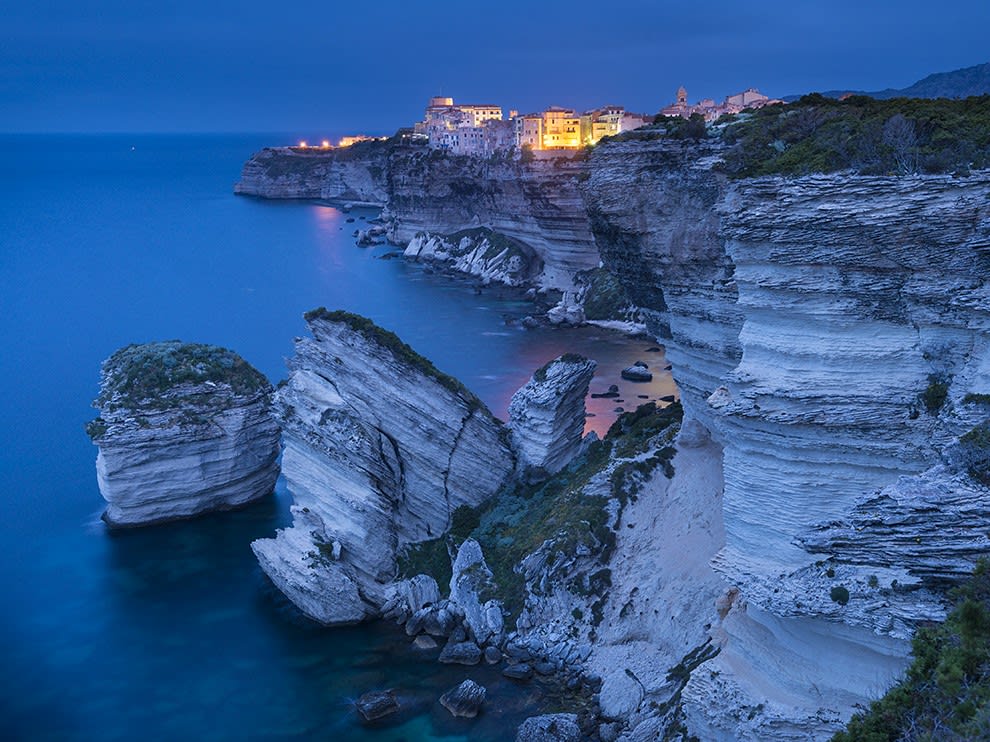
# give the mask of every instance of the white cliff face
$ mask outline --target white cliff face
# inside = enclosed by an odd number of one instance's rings
[[[544,288],[574,290],[577,273],[598,268],[600,260],[589,225],[580,186],[588,168],[582,155],[526,162],[509,158],[493,159],[448,155],[419,145],[390,141],[360,143],[351,147],[327,151],[269,147],[255,154],[245,165],[234,193],[270,198],[318,198],[332,202],[384,206],[383,217],[390,226],[389,237],[393,243],[407,245],[424,259],[435,254],[458,270],[514,285],[525,282]],[[456,245],[416,241],[419,233],[449,234],[486,228],[517,248],[490,254],[494,239],[480,253],[458,241]]]
[[[521,465],[551,474],[558,472],[580,451],[585,422],[585,399],[597,363],[579,356],[565,355],[552,361],[534,373],[530,381],[514,394],[509,407],[510,427],[515,448],[518,452]]]
[[[271,493],[278,474],[279,431],[270,410],[271,387],[262,375],[229,350],[172,342],[124,347],[103,364],[102,393],[96,403],[101,415],[87,427],[99,451],[96,464],[99,489],[109,504],[103,518],[111,526],[137,526],[189,517],[200,513],[235,508]]]
[[[235,194],[274,199],[322,199],[330,202],[372,206],[382,206],[386,200],[385,164],[390,149],[387,143],[365,142],[348,148],[327,150],[313,148],[302,150],[290,147],[272,147],[261,150],[245,163],[239,180],[234,187]]]
[[[285,444],[283,471],[295,504],[293,526],[272,539],[259,540],[252,545],[263,568],[292,601],[313,618],[327,624],[350,623],[376,614],[388,597],[386,588],[396,576],[396,554],[403,546],[439,536],[449,528],[452,511],[461,505],[476,506],[490,498],[510,475],[514,462],[503,428],[474,396],[451,378],[443,376],[399,340],[360,317],[322,310],[307,315],[313,339],[298,340],[289,380],[276,396],[276,405],[283,421]]]
[[[455,271],[480,278],[485,283],[494,282],[516,287],[529,285],[532,280],[542,269],[542,262],[527,245],[484,229],[473,229],[446,236],[424,233],[417,234],[409,243],[404,252],[406,258],[445,264]]]
[[[986,346],[990,310],[990,176],[890,178],[840,175],[728,182],[710,170],[718,147],[660,142],[622,142],[595,149],[587,193],[603,259],[646,313],[651,327],[665,343],[690,426],[704,426],[722,449],[724,543],[711,563],[734,594],[710,632],[722,652],[693,674],[682,695],[689,730],[703,739],[803,739],[828,737],[857,705],[881,694],[906,664],[907,638],[917,621],[942,616],[943,606],[931,584],[971,569],[977,546],[962,524],[980,522],[985,487],[938,463],[951,452],[951,443],[983,418],[963,397],[990,389]],[[920,525],[931,506],[940,512],[927,531]]]

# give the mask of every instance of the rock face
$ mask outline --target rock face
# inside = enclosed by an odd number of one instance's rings
[[[261,150],[245,163],[240,179],[233,189],[236,194],[276,199],[321,199],[335,203],[374,206],[382,206],[387,200],[385,165],[392,149],[387,143],[365,142],[347,148],[324,150],[314,148],[274,147]]]
[[[425,233],[419,233],[411,239],[403,254],[408,258],[446,264],[454,271],[479,277],[484,283],[495,282],[511,286],[527,286],[542,270],[542,262],[527,245],[484,228],[464,230],[447,236]]]
[[[94,403],[101,415],[86,427],[99,452],[96,464],[99,489],[109,505],[102,518],[111,526],[138,526],[184,518],[209,511],[230,509],[257,499],[272,492],[278,473],[279,430],[270,410],[272,388],[264,376],[231,351],[217,347],[172,341],[128,346],[114,353],[102,366],[101,394]]]
[[[529,382],[514,394],[509,407],[510,421],[509,425],[521,465],[553,474],[563,468],[579,452],[585,424],[585,400],[596,366],[595,362],[573,354],[566,354],[550,362],[535,372]]]
[[[466,539],[461,545],[452,564],[452,575],[450,583],[450,600],[464,611],[464,623],[470,634],[471,640],[481,646],[490,643],[496,646],[500,645],[503,638],[503,622],[502,607],[499,601],[489,597],[495,593],[495,586],[492,580],[492,574],[484,560],[480,545],[473,539]]]
[[[306,314],[313,338],[298,340],[288,383],[277,392],[275,402],[284,430],[283,474],[294,501],[293,526],[252,545],[261,565],[275,584],[307,615],[325,624],[353,623],[376,615],[390,597],[386,588],[396,577],[396,553],[403,546],[440,536],[448,529],[452,513],[459,505],[480,506],[500,488],[515,466],[506,431],[477,398],[453,379],[442,374],[392,334],[355,315],[321,309]],[[425,601],[434,597],[428,585],[409,590]]]
[[[990,388],[990,344],[987,333],[990,308],[990,176],[902,178],[836,175],[727,181],[711,169],[720,153],[717,145],[644,140],[607,143],[594,150],[586,193],[603,260],[646,314],[649,327],[665,342],[692,435],[699,441],[702,426],[722,452],[724,544],[712,563],[735,595],[712,632],[722,652],[691,678],[682,695],[689,730],[704,739],[824,738],[859,704],[874,696],[895,678],[907,652],[906,636],[916,620],[940,616],[943,605],[928,586],[971,567],[975,544],[959,530],[987,490],[971,479],[961,485],[958,471],[936,466],[957,438],[983,419],[963,398]],[[927,531],[920,524],[923,510],[937,502],[939,514]],[[832,599],[832,588],[849,590],[848,602]],[[904,591],[892,596],[888,585],[896,578]],[[944,530],[917,548],[938,523]]]
[[[410,244],[409,250],[424,259],[434,253],[468,269],[470,273],[509,283],[530,274],[536,286],[573,290],[577,273],[597,268],[600,262],[579,186],[586,173],[586,162],[582,155],[524,162],[513,158],[486,159],[442,154],[422,146],[393,141],[369,142],[327,152],[272,147],[255,154],[245,165],[234,193],[272,198],[320,198],[337,204],[347,202],[386,206],[382,216],[391,226],[389,237],[396,244]],[[518,247],[501,261],[496,254],[485,257],[493,242],[478,255],[472,247],[460,256],[462,238],[448,247],[433,237],[417,238],[424,233],[448,235],[485,227]]]
[[[575,714],[547,714],[526,719],[520,726],[517,732],[516,742],[578,742],[583,738]]]

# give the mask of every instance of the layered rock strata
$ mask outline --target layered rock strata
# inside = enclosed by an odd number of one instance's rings
[[[255,154],[245,165],[234,192],[268,198],[317,198],[336,203],[358,203],[386,206],[382,216],[390,225],[389,237],[394,243],[407,245],[421,233],[448,234],[484,227],[515,242],[535,276],[532,283],[541,287],[573,290],[577,273],[597,268],[600,261],[587,217],[579,183],[586,177],[586,163],[582,154],[526,161],[507,157],[486,159],[450,155],[394,140],[387,142],[369,142],[329,152],[291,148],[269,148]],[[415,244],[417,254],[430,249],[428,238]],[[473,270],[491,270],[475,258],[469,262]]]
[[[597,363],[580,356],[566,353],[536,371],[530,381],[515,393],[509,405],[510,423],[514,446],[518,452],[520,465],[529,469],[554,474],[568,464],[580,450],[585,424],[585,400]]]
[[[254,155],[245,163],[239,180],[233,189],[236,194],[273,199],[321,199],[336,203],[375,206],[385,205],[387,198],[387,184],[385,170],[391,149],[382,143],[366,142],[347,148],[324,150],[315,148],[277,147],[265,148]]]
[[[235,508],[271,493],[278,474],[279,430],[270,410],[272,388],[263,375],[230,350],[175,341],[128,346],[114,353],[102,366],[101,393],[95,404],[101,415],[86,428],[99,450],[96,464],[99,489],[109,505],[102,517],[109,526],[138,526],[184,518],[211,511]]]
[[[487,229],[479,228],[444,236],[420,232],[410,240],[404,252],[406,258],[444,264],[457,272],[478,277],[485,283],[494,282],[516,287],[527,286],[542,270],[542,262],[528,246]]]
[[[596,147],[586,192],[602,258],[647,316],[648,324],[665,343],[690,426],[709,434],[723,451],[725,542],[712,562],[732,592],[712,633],[722,653],[694,675],[682,694],[691,732],[707,739],[819,738],[829,735],[857,703],[864,703],[892,681],[903,666],[912,622],[941,614],[939,596],[926,587],[972,566],[973,544],[950,535],[926,542],[923,555],[906,547],[920,537],[916,513],[938,500],[939,524],[952,525],[974,514],[979,495],[936,469],[881,501],[865,502],[878,490],[937,464],[949,444],[975,424],[972,414],[961,412],[963,396],[989,387],[987,332],[990,315],[990,176],[899,178],[835,175],[727,181],[711,168],[719,160],[720,146],[641,139]],[[820,532],[818,524],[845,513],[857,539],[841,523]],[[870,586],[870,577],[885,590],[907,583],[905,592],[892,597]],[[883,558],[881,538],[895,549]]]
[[[284,434],[283,474],[293,499],[293,526],[252,545],[264,571],[281,590],[309,616],[325,624],[353,623],[378,614],[387,597],[385,588],[395,579],[397,551],[408,545],[440,536],[450,527],[452,511],[463,505],[474,507],[488,500],[502,485],[515,466],[506,431],[477,398],[455,380],[444,375],[390,333],[355,315],[321,309],[306,314],[313,339],[298,339],[288,382],[277,392],[275,402]]]

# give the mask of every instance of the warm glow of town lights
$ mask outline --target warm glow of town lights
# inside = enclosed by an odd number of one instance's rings
[[[304,140],[300,140],[299,145],[298,143],[299,148],[307,148],[308,146],[307,142]]]
[[[322,139],[321,147],[324,149],[328,149],[332,146],[331,145],[329,140],[324,139],[323,141]]]

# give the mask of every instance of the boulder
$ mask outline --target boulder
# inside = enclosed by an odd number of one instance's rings
[[[364,694],[358,698],[355,705],[362,718],[366,721],[373,721],[389,715],[399,710],[399,705],[393,690],[389,689],[384,691],[375,691]]]
[[[651,372],[642,366],[634,365],[621,371],[621,377],[626,380],[631,381],[644,382],[648,382],[652,380],[653,376],[652,372]]]
[[[477,716],[486,698],[486,688],[471,680],[467,679],[458,686],[449,690],[441,696],[440,702],[454,717],[473,718]]]
[[[470,666],[476,665],[481,661],[482,653],[481,649],[473,642],[467,641],[458,643],[448,643],[442,651],[439,657],[439,662],[447,664],[458,664]]]
[[[527,680],[533,677],[533,669],[529,664],[523,663],[507,665],[502,671],[503,675],[512,679],[521,680]]]
[[[435,639],[428,635],[421,635],[416,637],[412,645],[415,649],[422,650],[430,650],[435,649],[438,645]]]

